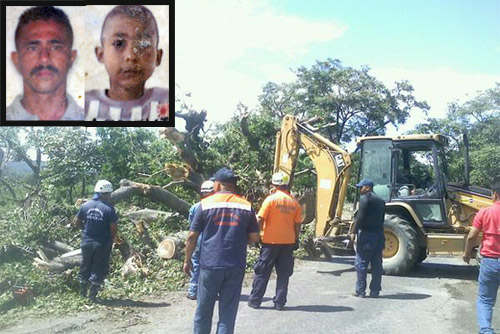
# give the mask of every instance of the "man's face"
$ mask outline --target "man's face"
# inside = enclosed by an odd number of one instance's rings
[[[67,74],[73,63],[76,57],[77,52],[71,50],[71,43],[66,29],[63,25],[52,20],[39,20],[31,22],[22,28],[17,43],[18,48],[17,52],[12,52],[11,58],[17,69],[22,76],[25,84],[33,91],[37,93],[50,94],[66,83]]]
[[[155,25],[151,19],[146,25],[139,20],[123,15],[117,15],[108,19],[105,26],[102,37],[102,41],[103,47],[96,47],[96,54],[99,61],[104,64],[112,82],[116,85],[126,88],[130,87],[134,87],[144,83],[152,74],[156,66],[160,65],[161,61],[162,51],[157,49],[157,39]]]
[[[364,194],[370,191],[371,191],[372,188],[368,186],[362,186],[360,189],[360,194]]]

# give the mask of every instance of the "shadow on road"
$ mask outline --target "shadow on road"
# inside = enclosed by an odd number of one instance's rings
[[[285,311],[301,311],[305,312],[326,313],[340,312],[347,311],[354,311],[354,309],[350,307],[342,306],[320,305],[299,305],[297,306],[285,306]]]
[[[354,309],[350,307],[341,306],[321,305],[299,305],[297,306],[285,306],[283,311],[301,311],[305,312],[324,313],[328,313],[348,311],[354,311]],[[260,310],[275,310],[274,306],[265,306],[261,305]]]
[[[349,268],[345,269],[330,271],[317,271],[317,273],[322,274],[330,274],[334,276],[341,276],[343,273],[348,272],[354,272],[356,271],[354,267]]]
[[[444,278],[465,280],[469,280],[473,281],[477,280],[478,274],[478,268],[474,266],[449,264],[431,263],[425,263],[425,262],[416,266],[413,271],[404,276],[406,277],[429,278]]]
[[[409,293],[396,293],[398,294],[385,295],[381,295],[377,298],[382,299],[386,299],[405,300],[418,300],[425,299],[430,297],[432,296],[427,294]]]
[[[241,294],[240,298],[240,302],[247,302],[249,298],[249,295],[243,294]],[[263,297],[262,300],[262,302],[266,302],[272,300],[272,298],[268,297]]]
[[[114,307],[132,307],[153,308],[170,306],[170,303],[163,302],[157,303],[138,301],[133,300],[129,299],[101,299],[98,303],[105,306]]]

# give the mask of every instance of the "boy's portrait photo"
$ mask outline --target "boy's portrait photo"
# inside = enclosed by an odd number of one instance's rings
[[[85,6],[85,23],[87,36],[84,53],[85,67],[85,121],[152,121],[168,119],[169,48],[169,5],[146,6],[138,5],[127,5],[109,6]]]
[[[51,6],[6,6],[7,25],[6,34],[6,75],[7,79],[6,92],[6,121],[31,121],[48,120],[53,121],[84,120],[84,71],[80,57],[80,52],[83,47],[84,21],[81,12],[84,7],[80,6],[55,7]]]

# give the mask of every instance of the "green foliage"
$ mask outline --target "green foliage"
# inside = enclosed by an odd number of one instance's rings
[[[488,188],[494,182],[500,180],[500,167],[498,155],[500,144],[500,82],[495,87],[480,93],[475,97],[461,105],[456,102],[449,104],[447,116],[441,119],[429,118],[426,123],[418,125],[413,132],[426,133],[441,133],[451,138],[451,144],[446,153],[451,181],[464,182],[464,164],[465,158],[463,134],[467,132],[470,149],[470,160],[472,168],[470,175],[470,183]]]
[[[357,136],[376,135],[383,135],[387,124],[399,125],[405,123],[409,116],[411,108],[419,108],[426,112],[429,108],[426,102],[417,101],[413,95],[414,89],[408,81],[396,82],[394,89],[389,89],[380,81],[370,75],[368,66],[357,69],[343,66],[339,60],[328,59],[324,61],[318,61],[311,68],[301,67],[296,71],[297,80],[290,84],[282,84],[268,83],[264,88],[260,100],[263,112],[280,119],[286,114],[292,114],[304,118],[318,116],[322,118],[326,124],[332,124],[322,133],[335,143],[348,143]]]

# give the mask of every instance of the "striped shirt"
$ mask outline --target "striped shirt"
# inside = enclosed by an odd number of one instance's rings
[[[168,90],[164,88],[154,87],[155,88],[145,89],[143,96],[136,100],[126,101],[117,101],[109,98],[104,90],[93,90],[85,92],[85,121],[149,121],[164,120],[169,117],[168,104],[169,94]]]
[[[203,234],[201,245],[200,267],[206,269],[220,269],[234,267],[246,267],[246,254],[248,235],[250,233],[259,233],[259,227],[256,220],[255,213],[248,201],[237,195],[229,192],[222,191],[214,194],[202,200],[195,213],[191,226],[191,230],[197,231]]]

